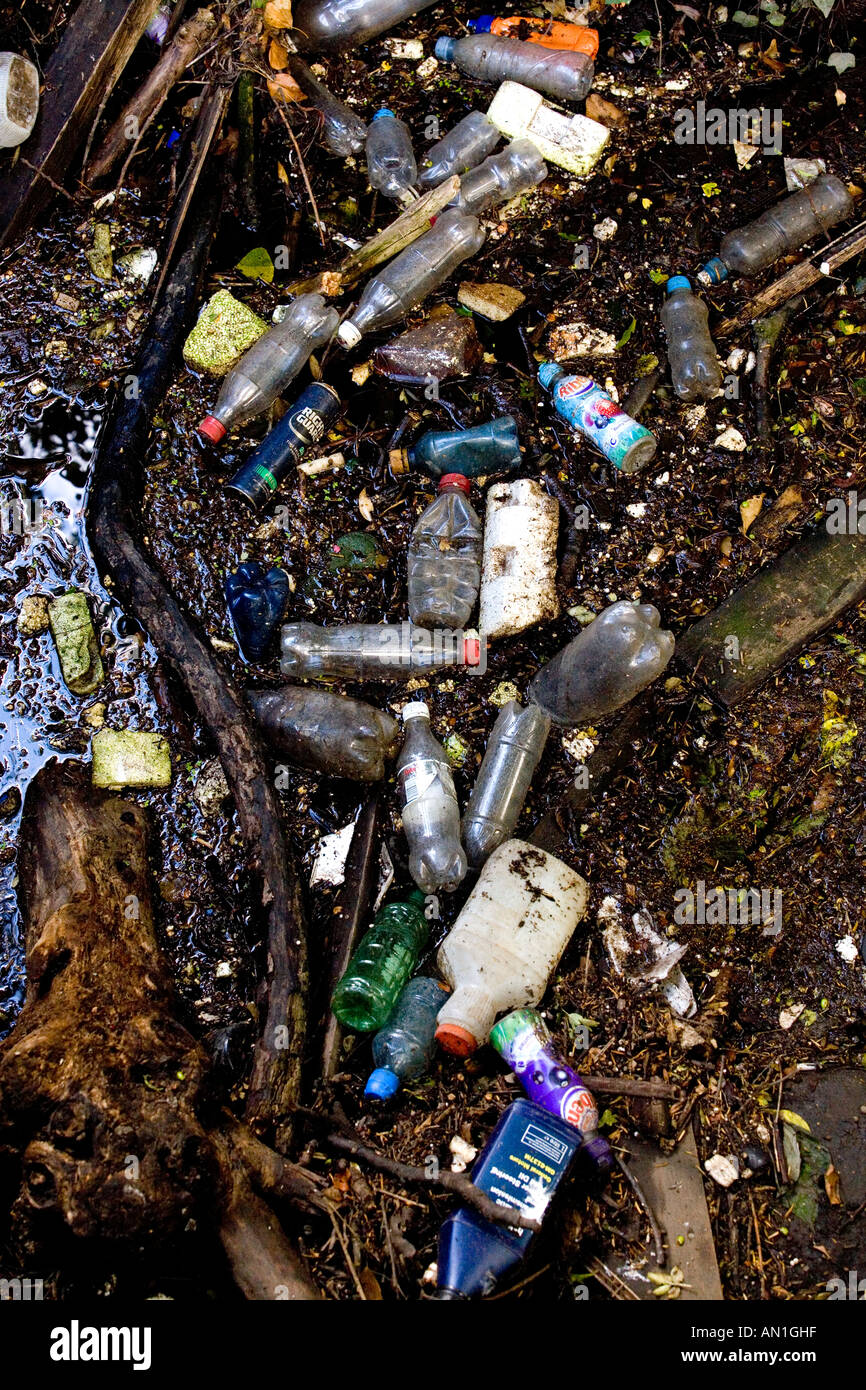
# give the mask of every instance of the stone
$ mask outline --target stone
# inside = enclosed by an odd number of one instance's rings
[[[71,591],[50,601],[48,608],[49,624],[57,649],[64,681],[72,693],[82,696],[94,693],[104,679],[104,671],[86,597],[79,591]]]
[[[183,347],[184,360],[192,370],[220,378],[233,368],[243,355],[269,328],[265,321],[227,291],[221,290],[216,292],[204,306],[195,325]]]
[[[38,635],[48,630],[49,624],[48,600],[46,596],[38,594],[25,596],[22,601],[17,620],[17,631],[22,637],[27,638]]]
[[[158,261],[158,255],[156,249],[149,247],[139,247],[117,259],[117,266],[122,275],[131,280],[137,281],[141,284],[147,284],[156,268]]]
[[[113,263],[110,228],[108,223],[96,223],[93,228],[93,241],[91,249],[86,252],[86,257],[92,273],[97,279],[110,280],[113,275]]]
[[[704,1166],[706,1171],[718,1185],[727,1188],[740,1178],[739,1160],[733,1155],[724,1155],[717,1153],[707,1159]]]
[[[493,322],[503,322],[512,316],[525,302],[525,295],[514,287],[494,282],[480,283],[462,282],[458,290],[458,300],[465,307]]]
[[[560,325],[553,329],[549,335],[548,348],[551,357],[558,363],[568,362],[577,358],[612,355],[616,352],[617,340],[613,333],[583,322],[574,322]]]
[[[92,780],[95,787],[116,789],[121,787],[162,788],[170,786],[172,773],[169,742],[157,732],[102,729],[95,734],[92,741]]]
[[[418,328],[405,331],[373,352],[372,363],[374,371],[391,379],[425,382],[431,379],[439,381],[471,374],[482,361],[483,350],[472,318],[457,314],[450,309],[445,313],[433,314]]]
[[[231,793],[219,759],[211,759],[203,765],[198,774],[192,795],[203,815],[209,819],[219,817]]]

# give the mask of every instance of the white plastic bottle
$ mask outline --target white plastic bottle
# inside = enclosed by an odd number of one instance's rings
[[[39,73],[34,64],[28,59],[12,52],[0,52],[0,148],[10,148],[22,144],[32,132],[39,109]]]
[[[495,850],[483,867],[477,883],[437,955],[437,965],[454,992],[439,1012],[436,1038],[446,1050],[465,1057],[485,1042],[498,1014],[517,1007],[534,1007],[540,1002],[547,983],[587,906],[588,888],[584,879],[558,858],[525,841],[510,839]]]

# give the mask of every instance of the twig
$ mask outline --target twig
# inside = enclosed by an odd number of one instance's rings
[[[671,1084],[649,1079],[605,1077],[586,1074],[581,1071],[581,1077],[588,1089],[599,1094],[644,1097],[677,1100],[682,1099],[683,1093],[681,1088]]]
[[[754,395],[755,417],[760,441],[766,448],[771,440],[771,426],[769,410],[769,370],[774,353],[793,313],[804,304],[803,295],[797,295],[787,301],[773,313],[757,321],[753,328],[756,356],[754,380]]]
[[[284,112],[280,103],[276,103],[276,108],[282,120],[296,153],[304,183],[310,202],[316,226],[319,233],[322,246],[325,247],[325,229],[320,217],[319,211],[299,145],[291,126]]]
[[[627,1180],[639,1204],[643,1210],[648,1220],[654,1241],[656,1264],[661,1269],[665,1269],[666,1261],[663,1238],[652,1208],[637,1179],[629,1167],[618,1155],[617,1163]]]

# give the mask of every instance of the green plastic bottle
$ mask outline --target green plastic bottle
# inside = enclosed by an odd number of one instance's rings
[[[394,902],[383,907],[359,943],[333,996],[331,1009],[342,1025],[355,1031],[372,1031],[380,1029],[388,1021],[403,987],[415,970],[430,933],[424,911],[425,894],[416,888],[404,902]]]

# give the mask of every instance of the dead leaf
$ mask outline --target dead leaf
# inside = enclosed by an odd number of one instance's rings
[[[832,1162],[824,1174],[824,1184],[826,1195],[831,1206],[838,1206],[842,1205],[842,1199],[840,1189],[839,1175]]]
[[[374,514],[374,505],[365,487],[358,499],[358,510],[367,522],[372,522]]]
[[[278,159],[277,164],[277,173],[280,181],[285,184],[289,184],[289,176],[283,164]]]
[[[626,115],[612,103],[595,93],[591,93],[588,97],[586,103],[586,116],[611,129],[621,129],[626,127],[628,123]]]
[[[273,79],[268,81],[268,92],[275,101],[283,101],[291,103],[298,103],[306,100],[305,95],[295,80],[287,73],[279,73]]]
[[[272,69],[276,71],[281,71],[287,67],[288,63],[288,51],[284,45],[277,39],[272,39],[269,48],[268,60]]]
[[[358,1276],[360,1284],[368,1301],[382,1301],[382,1296],[381,1287],[378,1280],[372,1271],[368,1268],[365,1268],[360,1271]]]
[[[742,533],[746,535],[762,509],[764,494],[762,493],[747,499],[740,505],[740,511],[742,522]]]
[[[268,0],[264,10],[264,23],[270,30],[287,30],[293,27],[292,7],[291,0]]]
[[[682,14],[696,22],[700,22],[702,16],[698,10],[688,5],[682,4],[673,4],[672,8],[676,11]]]

